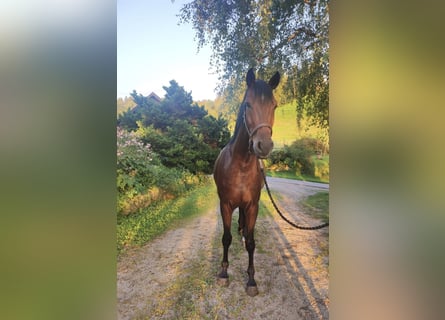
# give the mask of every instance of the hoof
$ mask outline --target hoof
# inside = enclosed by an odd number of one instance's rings
[[[219,286],[228,287],[229,285],[229,278],[224,278],[218,277],[217,279],[217,283]]]
[[[247,286],[246,289],[247,296],[248,295],[252,297],[256,296],[259,292],[257,286]]]

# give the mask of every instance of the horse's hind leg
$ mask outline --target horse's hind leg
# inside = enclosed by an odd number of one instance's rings
[[[232,211],[227,204],[225,206],[221,204],[221,212],[223,223],[224,231],[222,239],[223,249],[223,259],[221,265],[221,271],[218,275],[217,284],[224,286],[229,286],[229,279],[227,271],[229,265],[228,258],[228,250],[232,242],[231,227]]]

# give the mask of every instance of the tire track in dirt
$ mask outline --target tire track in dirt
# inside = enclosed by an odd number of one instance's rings
[[[233,241],[229,251],[229,288],[219,287],[215,281],[222,257],[222,224],[219,213],[219,209],[215,208],[175,229],[169,231],[142,247],[129,250],[119,257],[117,268],[117,299],[118,319],[252,319],[328,319],[328,259],[321,254],[327,247],[327,231],[302,231],[291,228],[275,213],[259,215],[255,232],[257,248],[255,254],[256,279],[259,287],[260,294],[253,298],[246,295],[244,289],[247,278],[247,254],[236,231],[238,214],[234,212],[232,226]],[[293,219],[299,219],[298,223],[317,224],[309,217],[294,214],[297,201],[303,197],[318,191],[318,189],[305,186],[285,186],[286,191],[280,190],[280,182],[271,181],[270,185],[271,189],[280,191],[280,199],[277,204]],[[264,192],[261,200],[267,203],[267,196]]]

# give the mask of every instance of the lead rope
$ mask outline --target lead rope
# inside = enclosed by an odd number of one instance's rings
[[[264,170],[264,166],[263,161],[262,159],[259,159],[260,166],[261,172],[262,173],[266,188],[267,192],[272,203],[275,209],[281,217],[284,220],[292,226],[299,229],[306,230],[315,230],[323,228],[329,226],[329,223],[324,223],[320,225],[312,227],[302,226],[297,225],[294,223],[288,220],[281,212],[277,206],[272,196],[267,182],[266,177]]]

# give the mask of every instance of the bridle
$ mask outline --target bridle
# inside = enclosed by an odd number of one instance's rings
[[[247,102],[244,102],[245,106],[244,108],[243,119],[244,125],[246,129],[249,136],[249,151],[251,146],[253,137],[260,128],[266,127],[270,129],[272,136],[272,126],[271,126],[267,123],[260,123],[259,125],[255,126],[253,130],[250,130],[247,124],[246,119],[246,111],[248,107],[250,107]]]

